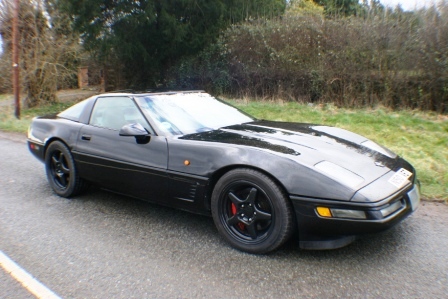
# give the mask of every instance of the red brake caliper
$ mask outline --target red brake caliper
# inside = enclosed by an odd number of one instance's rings
[[[237,209],[235,204],[233,203],[231,203],[231,210],[232,216],[236,214],[237,213]],[[240,230],[244,230],[245,229],[245,225],[241,222],[240,221],[237,225]]]

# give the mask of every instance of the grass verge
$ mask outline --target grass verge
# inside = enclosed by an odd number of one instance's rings
[[[14,115],[14,107],[11,105],[0,105],[0,130],[12,132],[26,133],[29,125],[32,119],[36,116],[50,114],[58,112],[63,110],[73,105],[73,102],[63,102],[30,109],[22,109],[20,119],[17,119]],[[1,104],[1,97],[0,102]]]
[[[417,169],[418,177],[422,184],[422,194],[425,199],[434,200],[445,200],[448,204],[448,116],[427,112],[406,110],[402,111],[392,111],[384,108],[372,109],[344,109],[329,105],[310,105],[279,101],[275,102],[246,101],[228,100],[231,104],[260,119],[283,121],[313,123],[340,127],[357,133],[367,137],[387,147],[406,159]],[[20,121],[14,117],[14,108],[10,105],[0,105],[0,130],[25,133],[33,117],[62,111],[73,104],[73,102],[64,102],[37,108],[23,110]],[[6,101],[4,97],[0,96],[0,104]]]

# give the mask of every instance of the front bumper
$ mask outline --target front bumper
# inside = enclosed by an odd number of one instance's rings
[[[301,248],[308,249],[331,249],[341,247],[350,243],[354,240],[356,235],[379,232],[387,229],[393,226],[411,214],[418,207],[420,200],[420,194],[418,182],[417,183],[403,189],[387,198],[378,202],[370,203],[346,202],[302,197],[290,195],[290,198],[293,204],[297,220],[299,233],[299,243]],[[342,210],[360,211],[365,213],[365,219],[358,219],[327,217],[320,216],[317,211],[317,207],[325,207],[329,209]]]

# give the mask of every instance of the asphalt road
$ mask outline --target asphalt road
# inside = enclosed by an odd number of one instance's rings
[[[86,194],[70,200],[55,196],[47,183],[43,165],[28,153],[23,137],[5,138],[6,134],[0,134],[0,250],[54,292],[63,298],[448,298],[448,208],[445,204],[424,202],[416,213],[394,228],[384,233],[366,236],[345,248],[329,251],[301,251],[293,241],[280,250],[270,255],[259,256],[242,253],[227,246],[214,228],[212,219],[162,207],[94,189]],[[24,288],[0,268],[0,298],[33,298]]]

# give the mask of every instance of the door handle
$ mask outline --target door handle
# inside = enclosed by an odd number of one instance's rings
[[[82,135],[81,139],[83,140],[90,141],[91,140],[91,136],[89,135]]]

